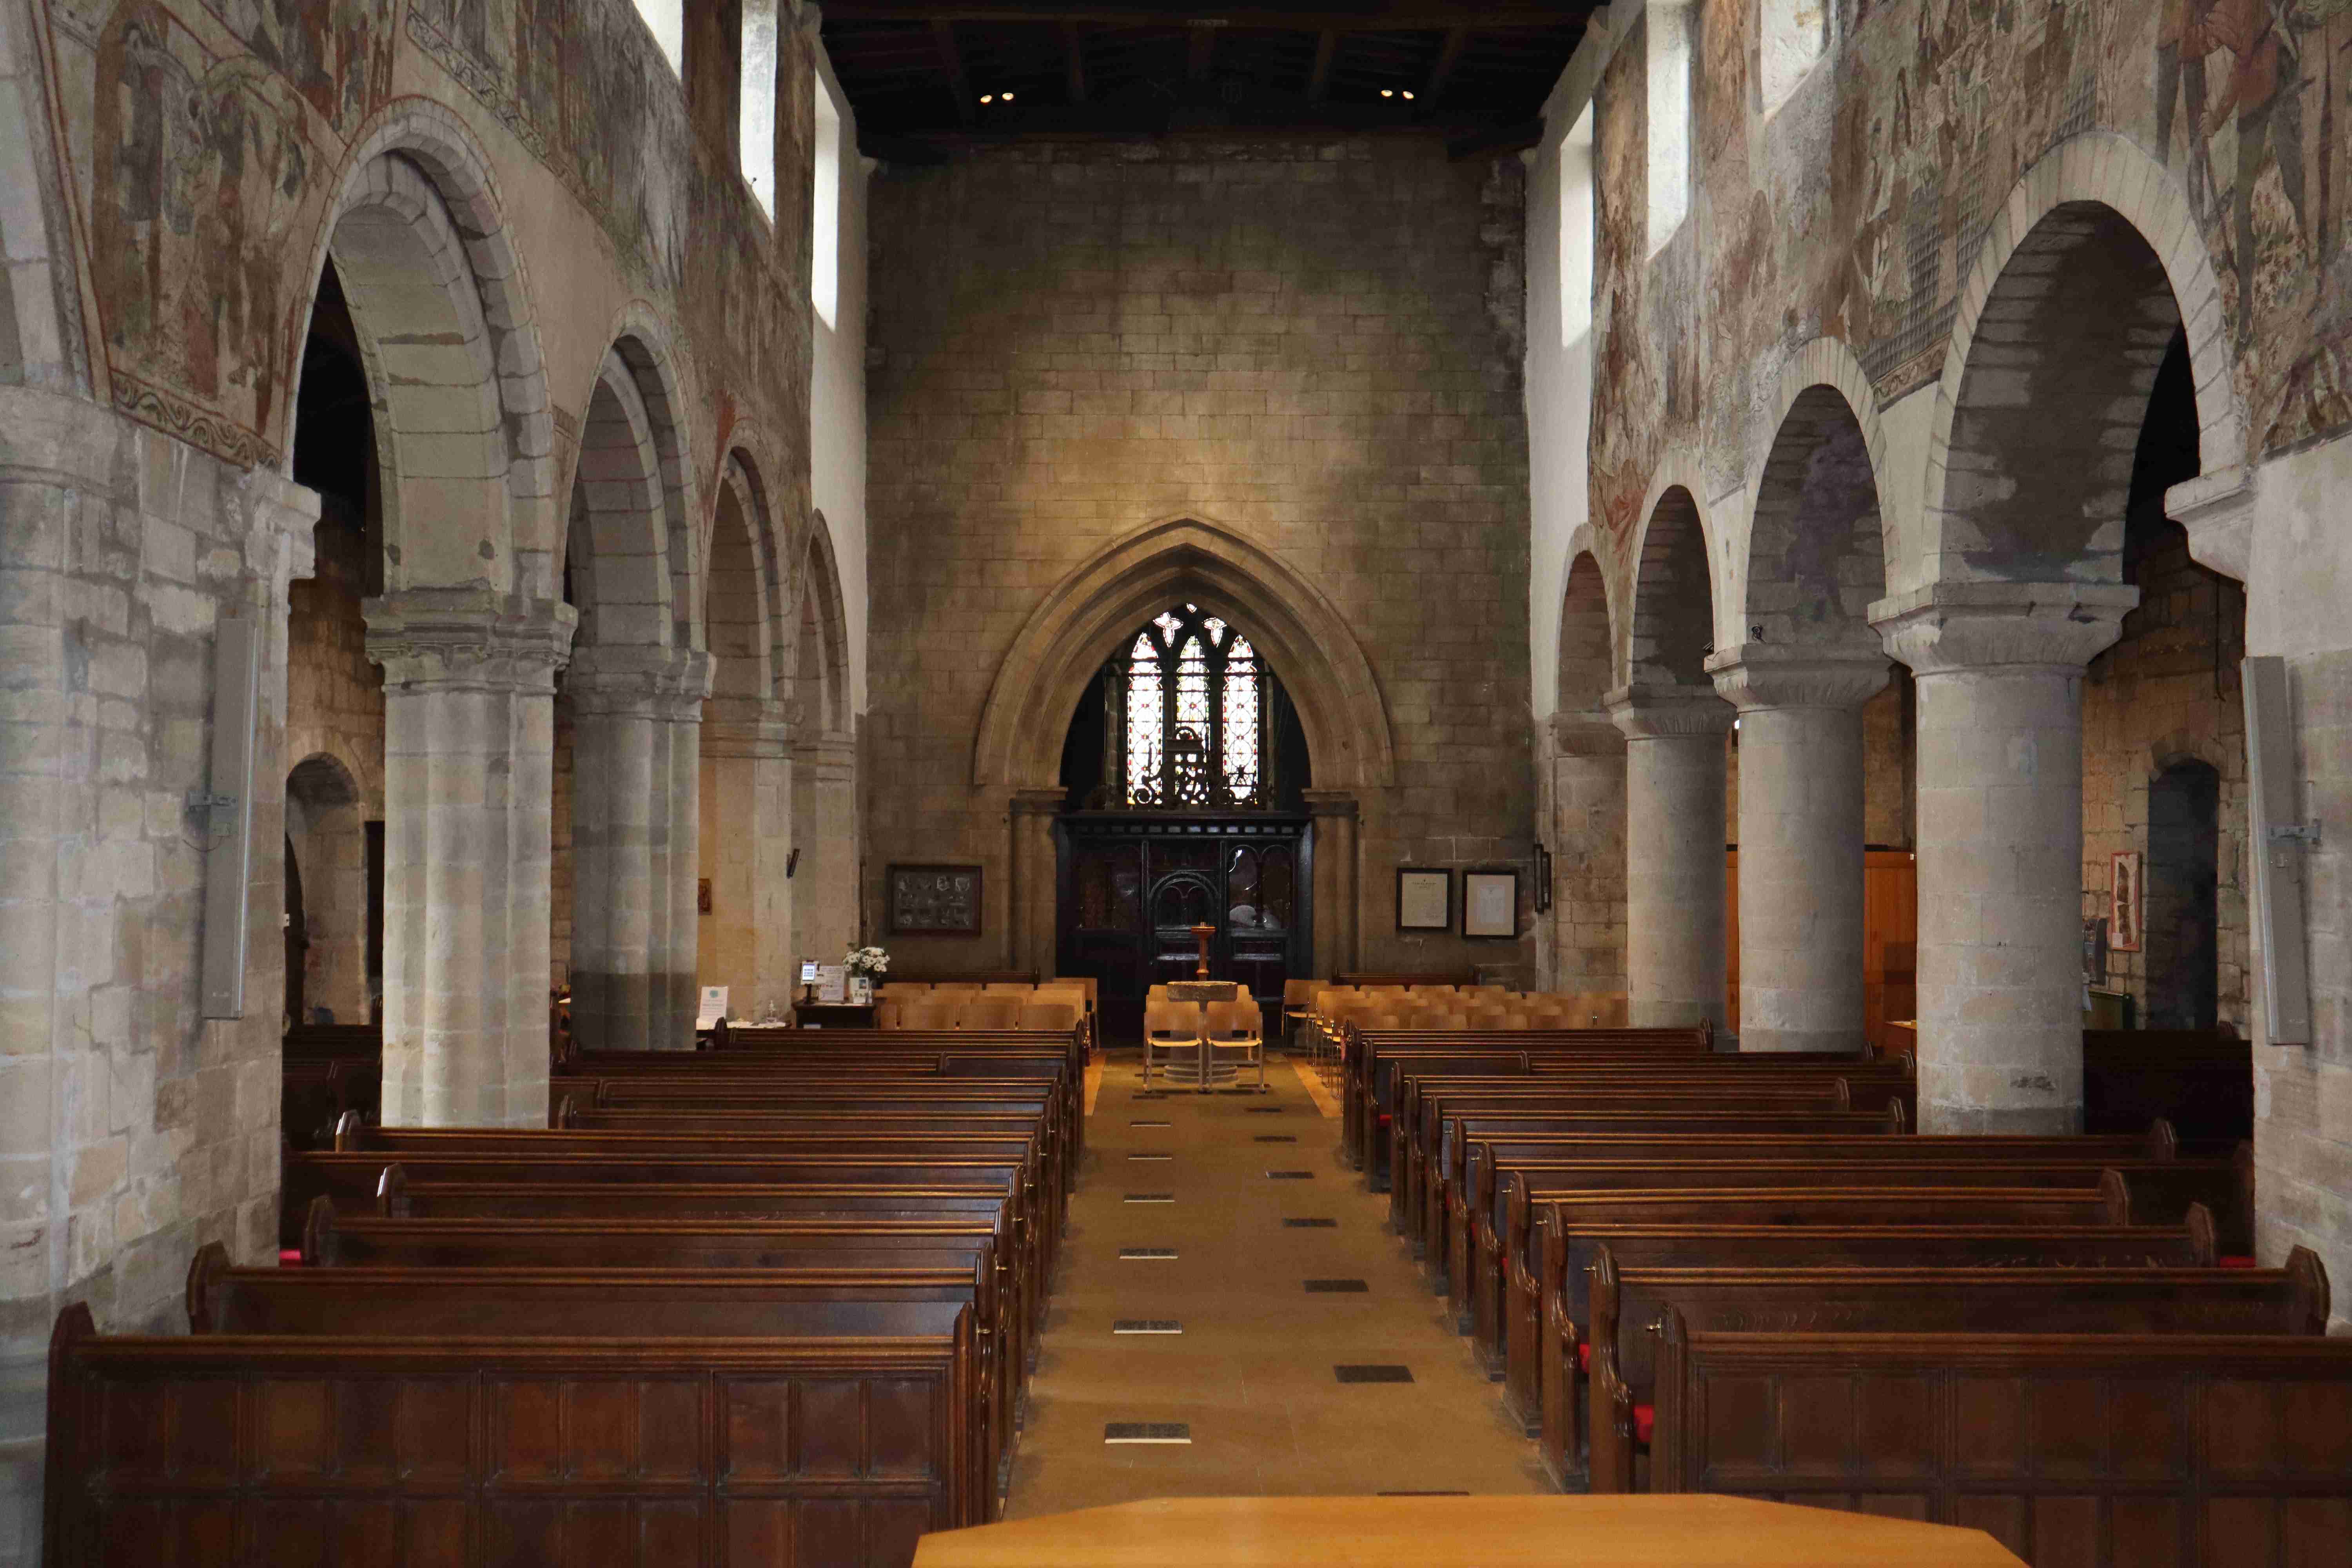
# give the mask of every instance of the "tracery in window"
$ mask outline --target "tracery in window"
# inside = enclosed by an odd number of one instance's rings
[[[1267,742],[1267,686],[1274,679],[1245,636],[1223,620],[1187,604],[1164,612],[1141,629],[1107,671],[1105,683],[1114,766],[1108,771],[1120,781],[1123,806],[1189,809],[1265,806],[1271,799]]]

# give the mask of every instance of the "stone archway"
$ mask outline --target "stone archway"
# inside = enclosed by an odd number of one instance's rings
[[[316,752],[300,760],[289,772],[286,784],[286,843],[296,862],[291,876],[299,873],[303,944],[300,992],[307,1015],[294,1022],[309,1022],[324,1007],[336,1024],[367,1023],[371,1001],[367,976],[368,896],[365,830],[362,815],[362,793],[351,770],[338,758]]]
[[[790,683],[795,714],[793,756],[793,939],[798,954],[830,962],[859,941],[864,926],[859,907],[863,834],[858,801],[858,751],[850,709],[846,623],[843,592],[829,522],[821,511],[812,513],[796,581]]]
[[[1557,705],[1542,739],[1549,755],[1539,794],[1545,800],[1546,839],[1552,852],[1550,986],[1577,994],[1622,994],[1625,991],[1626,808],[1625,742],[1605,710],[1618,642],[1605,576],[1590,528],[1579,529],[1563,591],[1557,653]]]
[[[1318,787],[1307,795],[1317,822],[1314,885],[1316,967],[1323,973],[1353,965],[1358,949],[1359,845],[1366,815],[1376,815],[1396,772],[1393,739],[1376,680],[1351,627],[1318,590],[1275,556],[1226,527],[1192,516],[1155,521],[1104,548],[1066,575],[1031,614],[999,668],[975,737],[974,787],[1005,798],[1012,829],[1009,921],[1014,966],[1045,968],[1052,963],[1055,911],[1050,816],[1058,808],[1060,746],[1072,711],[1106,658],[1142,621],[1181,598],[1249,628],[1262,656],[1283,675],[1307,737]]]
[[[1058,769],[1070,716],[1109,655],[1145,621],[1174,601],[1190,601],[1249,630],[1262,658],[1282,675],[1305,731],[1318,787],[1307,794],[1316,834],[1312,893],[1316,972],[1329,974],[1357,963],[1360,841],[1395,778],[1395,743],[1377,681],[1351,626],[1324,595],[1284,562],[1226,526],[1182,515],[1149,524],[1101,549],[1064,577],[1030,615],[999,667],[978,725],[971,764],[974,789],[1003,802],[1011,829],[1007,918],[1011,965],[1049,971],[1055,960],[1055,868],[1050,823],[1062,800]]]

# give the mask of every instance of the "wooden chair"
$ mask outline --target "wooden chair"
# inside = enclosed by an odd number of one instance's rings
[[[1267,1092],[1263,1035],[1263,1015],[1258,1004],[1245,994],[1233,1001],[1210,1004],[1207,1009],[1206,1058],[1202,1074],[1202,1091],[1209,1088],[1221,1058],[1234,1060],[1236,1079],[1241,1066],[1254,1062],[1257,1070],[1257,1092]]]
[[[1016,1027],[1024,1030],[1035,1030],[1066,1033],[1076,1027],[1080,1015],[1079,1005],[1066,1000],[1024,1002],[1020,1009]]]
[[[1284,1034],[1286,1049],[1296,1049],[1299,1032],[1307,1024],[1318,983],[1309,979],[1286,980],[1283,1001]]]
[[[1026,1004],[1024,994],[985,994],[964,1000],[956,1027],[965,1030],[998,1031],[1019,1028],[1022,1013]]]
[[[1163,998],[1146,1001],[1143,1042],[1145,1087],[1150,1088],[1153,1065],[1161,1061],[1170,1064],[1171,1074],[1179,1062],[1199,1080],[1201,1039],[1197,1007]]]
[[[943,1031],[956,1029],[960,1001],[953,997],[940,998],[935,995],[910,1000],[899,1005],[898,1028],[920,1031]]]

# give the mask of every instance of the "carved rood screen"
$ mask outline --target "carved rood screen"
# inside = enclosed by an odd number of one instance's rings
[[[1114,806],[1193,810],[1266,806],[1271,797],[1267,713],[1273,678],[1245,636],[1221,619],[1188,604],[1166,611],[1139,630],[1123,653],[1108,667],[1105,684],[1109,751],[1104,776],[1114,782]]]

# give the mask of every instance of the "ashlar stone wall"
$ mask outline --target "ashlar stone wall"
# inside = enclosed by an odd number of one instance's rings
[[[984,700],[1015,633],[1052,587],[1108,543],[1160,520],[1192,518],[1234,531],[1307,578],[1350,624],[1375,676],[1396,745],[1396,787],[1360,804],[1360,962],[1427,970],[1530,960],[1532,946],[1397,937],[1392,916],[1396,865],[1528,864],[1533,801],[1526,671],[1527,458],[1520,405],[1522,193],[1517,160],[1450,162],[1438,140],[1395,136],[1321,141],[1166,140],[1150,143],[1036,143],[968,153],[943,169],[886,169],[873,184],[869,488],[872,589],[867,924],[877,931],[881,880],[891,861],[979,862],[989,869],[990,926],[982,943],[894,941],[903,963],[931,969],[1002,963],[1010,949],[1007,805],[973,792],[973,742]]]

